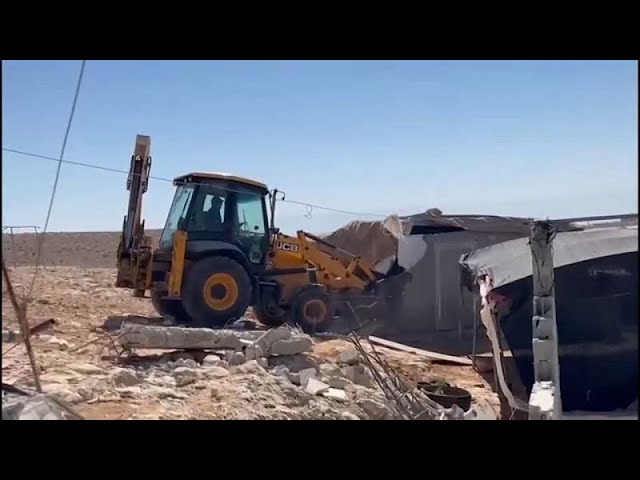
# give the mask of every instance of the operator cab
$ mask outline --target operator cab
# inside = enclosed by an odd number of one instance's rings
[[[180,230],[187,233],[187,256],[198,247],[189,248],[189,246],[198,244],[203,246],[212,242],[223,242],[234,245],[242,251],[251,264],[258,265],[262,263],[269,247],[269,233],[266,198],[268,191],[267,186],[260,182],[232,175],[219,173],[191,173],[174,178],[174,184],[177,188],[159,244],[159,250],[171,250],[175,231]]]

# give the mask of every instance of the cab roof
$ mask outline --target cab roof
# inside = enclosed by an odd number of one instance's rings
[[[225,173],[192,172],[174,178],[174,184],[185,182],[198,182],[199,179],[212,180],[218,180],[229,181],[260,188],[266,191],[268,190],[267,185],[261,182],[247,178]]]

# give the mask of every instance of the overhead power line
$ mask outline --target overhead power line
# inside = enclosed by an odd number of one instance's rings
[[[10,153],[57,162],[88,168],[127,175],[131,172],[126,170],[108,167],[89,163],[66,160],[61,160],[57,158],[25,151],[3,147],[2,150]],[[322,210],[360,217],[365,217],[386,218],[388,215],[377,213],[348,211],[302,201],[283,199],[282,202],[304,206],[308,208]],[[149,175],[149,179],[172,183],[174,179]]]
[[[26,307],[31,297],[38,273],[41,259],[44,241],[51,215],[60,176],[60,174],[69,135],[75,114],[78,99],[82,83],[86,62],[86,60],[82,60],[80,70],[76,84],[75,92],[62,143],[60,155],[57,159],[57,168],[52,191],[47,211],[45,222],[42,231],[38,237],[37,251],[35,263],[35,271],[27,295],[24,299],[23,308],[26,312]]]

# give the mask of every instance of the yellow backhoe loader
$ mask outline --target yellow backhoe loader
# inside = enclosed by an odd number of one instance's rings
[[[158,246],[153,250],[150,237],[145,235],[141,212],[143,195],[147,189],[151,163],[150,137],[138,135],[127,182],[129,205],[118,250],[118,271],[116,287],[133,289],[135,296],[144,296],[147,289],[157,313],[171,316],[182,323],[198,326],[219,327],[241,317],[250,305],[261,323],[274,326],[288,322],[295,323],[308,333],[326,331],[337,314],[346,315],[345,300],[355,307],[366,306],[377,316],[386,315],[395,304],[409,275],[395,264],[386,274],[378,272],[359,257],[342,250],[307,232],[299,231],[295,237],[282,234],[275,226],[275,207],[279,191],[270,192],[265,184],[254,180],[222,173],[189,173],[173,179],[176,190]]]

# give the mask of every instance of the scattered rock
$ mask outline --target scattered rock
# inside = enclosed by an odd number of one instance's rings
[[[253,360],[264,357],[264,353],[263,351],[259,345],[252,344],[252,345],[247,346],[244,353],[247,360]]]
[[[344,388],[353,384],[347,379],[348,378],[339,377],[330,377],[327,383],[328,383],[330,387],[340,389],[346,389]]]
[[[128,386],[126,387],[122,387],[116,388],[116,391],[124,398],[138,398],[142,393],[142,388],[139,386]]]
[[[241,352],[235,352],[230,356],[229,361],[229,365],[234,366],[240,365],[244,363],[245,363],[246,359],[245,355]]]
[[[342,372],[344,376],[354,383],[368,388],[375,388],[375,383],[368,370],[363,366],[347,366],[342,368]]]
[[[334,400],[342,402],[348,401],[348,397],[345,391],[340,389],[332,388],[328,388],[328,390],[321,392],[321,396]]]
[[[288,368],[284,365],[277,365],[271,372],[272,375],[279,377],[288,377],[289,373],[290,373]]]
[[[218,355],[210,354],[206,356],[205,356],[202,363],[206,366],[216,366],[220,365],[221,362],[222,364],[222,360]]]
[[[147,378],[147,381],[149,384],[161,387],[170,387],[168,388],[175,387],[177,384],[176,380],[174,377],[167,375],[162,375],[158,376],[152,375]]]
[[[177,387],[185,386],[195,382],[199,377],[198,371],[192,369],[188,367],[177,367],[173,372]]]
[[[287,376],[291,383],[292,383],[299,386],[301,385],[301,380],[300,373],[298,372],[289,372]]]
[[[255,345],[259,347],[266,354],[270,354],[270,348],[272,345],[274,343],[281,340],[285,340],[291,337],[291,332],[289,328],[284,326],[272,329],[265,332],[255,341]]]
[[[117,368],[111,375],[111,379],[117,387],[128,387],[136,385],[142,382],[132,371],[122,368]]]
[[[204,374],[208,377],[213,378],[222,378],[226,377],[230,374],[229,371],[221,366],[212,366],[210,367],[209,367],[204,370]]]
[[[284,365],[292,372],[298,372],[307,368],[312,368],[319,369],[318,363],[312,358],[304,354],[297,354],[299,355],[269,357],[269,364],[273,366]]]
[[[258,364],[264,369],[268,368],[269,364],[267,359],[263,357],[261,357],[257,359]]]
[[[233,369],[235,373],[244,374],[257,374],[264,373],[265,370],[260,366],[256,360],[251,360],[247,362],[237,366]]]
[[[340,367],[330,363],[322,363],[319,367],[319,371],[325,375],[329,376],[329,377],[342,375],[342,373]]]
[[[67,364],[67,368],[73,371],[81,374],[92,375],[100,375],[106,373],[103,369],[95,365],[90,364],[86,363],[72,363],[68,365]]]
[[[268,352],[269,354],[274,356],[295,355],[311,351],[313,347],[313,343],[310,337],[306,335],[302,335],[292,338],[275,341],[271,346]]]
[[[59,350],[64,351],[68,350],[71,346],[69,342],[67,340],[55,337],[51,337],[47,342],[48,345],[56,346]]]
[[[85,399],[81,395],[75,392],[68,389],[60,389],[52,392],[51,391],[51,395],[64,401],[70,404],[76,404],[83,401]]]
[[[360,420],[360,418],[354,414],[350,412],[346,411],[342,412],[341,411],[340,417],[341,415],[341,419],[346,420]]]
[[[317,373],[315,368],[309,368],[301,370],[298,374],[299,376],[299,383],[303,388],[307,386],[309,379],[314,378],[315,378],[316,374]]]
[[[190,357],[191,358],[180,358],[175,361],[171,366],[176,367],[185,367],[193,369],[198,368],[198,363]]]
[[[338,356],[338,362],[344,364],[351,365],[355,365],[359,363],[359,359],[360,357],[358,351],[353,347],[349,347],[341,352]]]
[[[305,392],[312,396],[318,395],[323,392],[329,390],[330,386],[314,378],[309,378],[307,383],[305,387]]]
[[[376,420],[380,420],[384,418],[388,415],[389,411],[385,405],[379,402],[372,399],[364,399],[358,402],[358,404],[367,414],[371,419]]]

